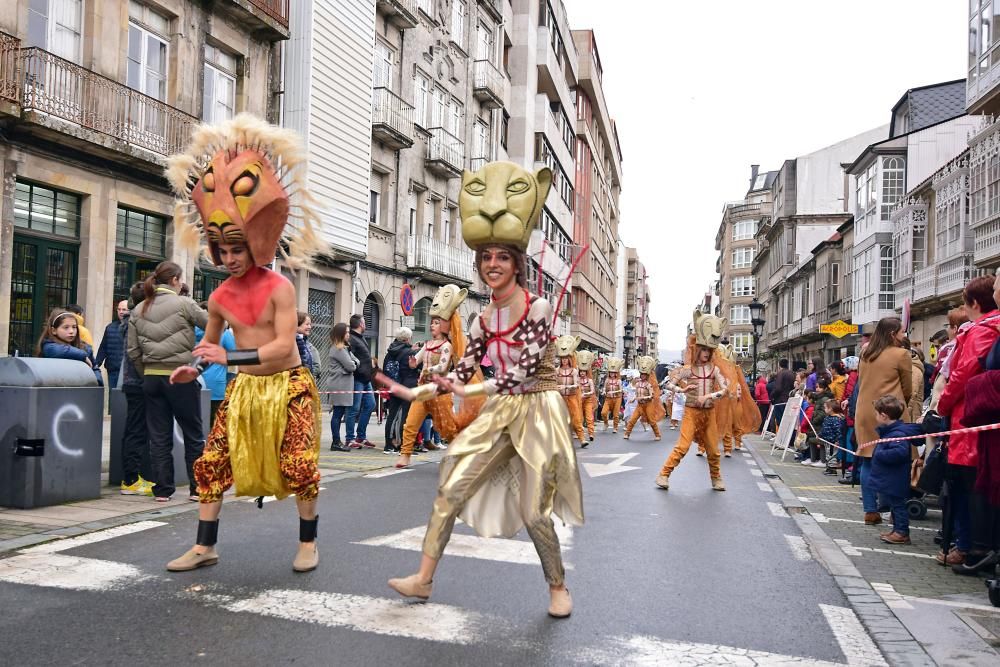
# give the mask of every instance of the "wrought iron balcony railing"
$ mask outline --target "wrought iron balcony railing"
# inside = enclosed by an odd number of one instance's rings
[[[11,35],[0,32],[0,99],[15,103],[19,103],[20,98],[19,94],[21,77],[18,72],[19,66],[18,58],[20,46],[20,40]]]
[[[410,237],[408,247],[407,266],[412,269],[422,269],[466,283],[472,283],[474,275],[474,255],[472,251],[458,245],[450,245],[441,241],[423,236]]]
[[[372,117],[373,133],[376,137],[391,148],[407,148],[413,145],[414,107],[406,102],[388,88],[382,87],[373,88]]]
[[[464,168],[464,143],[442,127],[438,127],[429,129],[430,135],[427,146],[426,160],[429,168],[436,168],[445,175],[458,176]]]
[[[165,103],[39,48],[31,47],[19,50],[18,66],[23,82],[18,92],[23,111],[33,111],[65,120],[161,155],[169,155],[183,149],[198,119]]]
[[[249,0],[250,4],[259,9],[287,29],[289,23],[289,0]]]

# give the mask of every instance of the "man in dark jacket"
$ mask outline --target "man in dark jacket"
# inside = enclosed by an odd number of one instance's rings
[[[125,354],[125,340],[122,336],[121,322],[129,313],[128,300],[121,300],[117,305],[117,321],[109,323],[106,328],[95,359],[95,369],[103,365],[107,371],[109,391],[117,388],[119,374],[123,358]]]
[[[778,361],[779,369],[774,378],[772,390],[769,394],[769,398],[771,403],[774,407],[775,433],[781,422],[790,393],[794,389],[795,374],[789,370],[789,362],[787,358],[783,358]]]
[[[146,417],[146,407],[142,375],[127,356],[123,355],[121,368],[122,378],[122,390],[126,398],[127,405],[125,426],[121,450],[123,478],[120,489],[121,495],[138,495],[153,496],[152,481],[143,480],[140,472],[144,464],[148,466],[149,458],[149,447]],[[132,287],[130,293],[131,304],[134,309],[144,299],[143,282],[137,282]],[[130,312],[126,306],[125,314],[121,316],[118,335],[123,342],[127,339],[127,331],[129,326]]]
[[[372,357],[368,344],[363,335],[365,330],[365,322],[363,316],[355,314],[349,320],[350,330],[349,346],[351,351],[358,360],[358,366],[354,373],[354,392],[354,401],[347,413],[346,422],[346,443],[348,447],[356,448],[363,447],[374,447],[375,445],[367,439],[367,428],[375,404],[371,383],[373,370]]]
[[[406,327],[399,327],[395,333],[395,339],[390,345],[382,364],[383,369],[386,375],[395,381],[408,387],[415,387],[417,383],[415,371],[409,367],[409,359],[414,354],[410,341],[412,337],[412,330]],[[401,429],[408,412],[409,402],[393,395],[389,399],[385,424],[385,439],[384,452],[388,454],[399,451],[399,445],[401,441]]]

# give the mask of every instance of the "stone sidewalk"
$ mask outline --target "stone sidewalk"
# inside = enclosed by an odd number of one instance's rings
[[[834,546],[886,605],[900,622],[938,664],[1000,665],[1000,609],[990,606],[984,583],[985,576],[961,576],[938,564],[934,557],[939,550],[933,539],[941,524],[941,513],[934,497],[925,498],[929,510],[925,519],[911,521],[911,545],[888,545],[879,540],[879,533],[890,528],[888,512],[883,517],[883,525],[865,526],[859,488],[838,484],[838,476],[825,475],[823,469],[801,465],[789,452],[783,462],[780,449],[771,454],[771,443],[753,435],[743,440],[759,463],[761,477],[772,483],[788,513],[808,516],[825,539],[817,541]],[[809,544],[819,560],[824,560],[817,544]],[[809,542],[809,531],[804,531]]]
[[[118,487],[108,486],[108,471],[110,422],[106,420],[102,459],[102,485],[100,498],[47,507],[28,509],[0,508],[0,554],[56,538],[77,535],[122,524],[196,510],[198,504],[187,500],[186,488],[181,488],[168,503],[156,503],[152,497],[120,495]],[[324,413],[324,426],[321,440],[320,471],[323,483],[380,471],[394,466],[398,456],[384,454],[384,425],[372,420],[369,427],[369,440],[377,445],[374,449],[361,449],[348,452],[330,451],[331,437],[329,426],[329,413]],[[438,461],[445,452],[437,451],[414,456],[413,465]],[[228,495],[224,502],[247,501]]]

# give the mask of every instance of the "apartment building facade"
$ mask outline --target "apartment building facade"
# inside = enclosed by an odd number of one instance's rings
[[[114,302],[126,297],[130,284],[145,277],[159,262],[169,258],[182,264],[195,298],[204,299],[225,276],[214,267],[175,249],[172,236],[173,199],[162,173],[167,156],[183,148],[197,122],[223,120],[243,110],[278,121],[281,65],[279,42],[288,39],[288,0],[244,0],[206,4],[189,0],[31,0],[16,0],[0,17],[0,122],[5,130],[0,145],[4,190],[0,203],[0,354],[31,355],[50,309],[77,302],[85,308],[89,327],[97,337],[113,316]]]
[[[771,188],[778,171],[761,172],[758,165],[752,165],[749,188],[743,200],[725,204],[714,247],[720,253],[717,262],[718,282],[716,286],[716,295],[719,300],[716,313],[729,320],[724,334],[734,347],[734,352],[740,362],[746,364],[752,353],[752,330],[749,304],[757,295],[752,266],[757,247],[756,234],[764,217],[772,213]]]
[[[636,248],[625,246],[624,251],[625,272],[623,278],[625,285],[623,303],[618,306],[624,317],[621,353],[628,367],[633,367],[636,357],[646,355],[658,357],[659,331],[658,325],[650,319],[651,292],[648,282],[648,274]]]

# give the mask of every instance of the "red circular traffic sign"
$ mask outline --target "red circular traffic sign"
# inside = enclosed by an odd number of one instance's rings
[[[414,302],[412,287],[408,283],[404,283],[400,292],[400,305],[403,315],[408,316],[412,315]]]

